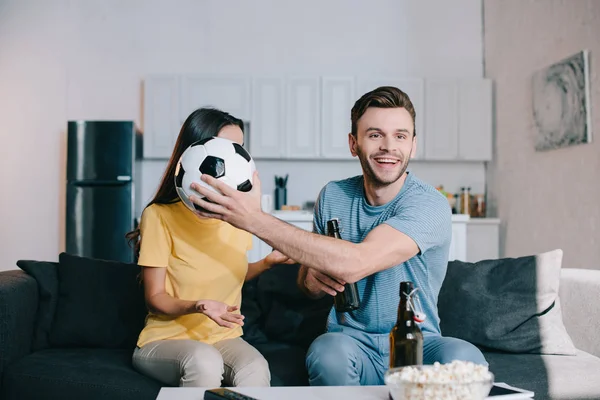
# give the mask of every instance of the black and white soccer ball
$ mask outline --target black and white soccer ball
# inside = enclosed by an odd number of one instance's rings
[[[217,190],[200,179],[201,174],[207,174],[225,183],[232,188],[245,192],[251,191],[253,184],[253,175],[255,171],[255,163],[249,153],[239,144],[231,140],[219,137],[212,137],[194,143],[187,148],[182,155],[176,167],[175,176],[175,185],[177,193],[184,204],[191,210],[201,210],[200,207],[190,201],[190,194],[204,199],[201,194],[191,188],[191,183],[197,183],[217,193]]]

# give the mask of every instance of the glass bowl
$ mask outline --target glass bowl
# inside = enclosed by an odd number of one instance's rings
[[[456,362],[448,364],[442,364],[414,366],[409,366],[389,369],[384,376],[385,385],[390,389],[390,398],[394,400],[428,400],[432,399],[451,400],[485,400],[494,384],[494,375],[484,367],[462,362],[462,366],[456,367]],[[454,366],[454,373],[449,372]]]

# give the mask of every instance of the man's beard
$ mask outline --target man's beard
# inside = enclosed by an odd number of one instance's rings
[[[357,154],[364,172],[368,181],[376,187],[384,187],[394,183],[400,179],[406,171],[409,163],[409,157],[400,156],[394,158],[399,158],[400,168],[396,169],[393,174],[391,174],[384,176],[378,176],[371,164],[368,156],[363,153],[360,147],[357,147]],[[380,154],[381,156],[385,156],[385,154]]]

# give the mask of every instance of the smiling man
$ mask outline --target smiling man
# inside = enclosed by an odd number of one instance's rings
[[[418,294],[426,319],[421,325],[424,336],[423,361],[427,364],[464,360],[487,365],[482,353],[474,346],[462,340],[441,335],[437,310],[437,298],[446,273],[451,235],[451,211],[447,200],[433,187],[414,176],[407,168],[416,150],[415,110],[408,96],[396,87],[380,87],[362,96],[351,110],[352,131],[348,135],[350,152],[361,162],[363,174],[343,180],[330,182],[322,189],[315,207],[313,233],[301,230],[261,211],[260,204],[260,183],[255,175],[256,186],[248,193],[239,192],[210,177],[202,176],[204,181],[216,187],[222,194],[217,194],[198,185],[193,187],[213,203],[194,198],[195,203],[207,210],[202,216],[222,219],[237,227],[252,233],[302,265],[299,272],[298,284],[308,296],[316,298],[342,291],[344,282],[357,282],[361,303],[359,310],[339,314],[332,308],[327,321],[327,332],[318,337],[311,345],[306,360],[311,385],[382,385],[384,372],[389,368],[389,333],[396,321],[400,281],[412,281],[419,290]],[[325,236],[326,221],[337,217],[343,229],[343,241]]]

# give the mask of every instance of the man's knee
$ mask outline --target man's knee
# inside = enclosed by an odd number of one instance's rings
[[[350,370],[356,365],[352,358],[356,354],[355,345],[353,339],[346,335],[341,333],[327,333],[318,337],[310,346],[307,354],[306,365],[309,374],[309,378],[311,385],[347,385],[355,383],[350,381],[357,375]]]
[[[443,364],[451,362],[455,360],[468,361],[478,364],[487,366],[488,364],[481,351],[474,345],[461,339],[449,337],[443,337],[443,344],[438,352],[436,359],[434,362],[437,361]]]

